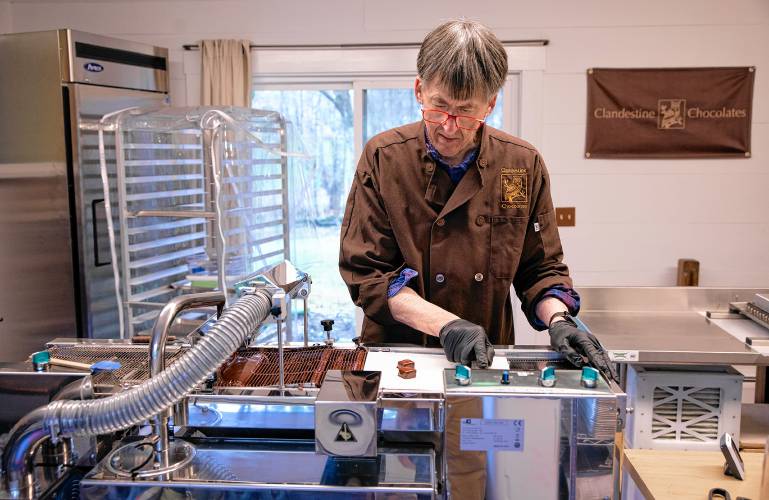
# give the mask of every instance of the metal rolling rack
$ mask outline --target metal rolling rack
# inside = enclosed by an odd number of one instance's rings
[[[190,282],[188,278],[196,269],[213,274],[205,286],[232,287],[236,282],[261,268],[289,258],[288,170],[286,125],[282,116],[274,112],[237,108],[164,108],[156,111],[127,111],[115,117],[115,144],[117,168],[117,205],[120,223],[119,243],[121,270],[121,288],[127,338],[149,330],[164,304],[180,293],[200,290],[199,285],[207,280]]]

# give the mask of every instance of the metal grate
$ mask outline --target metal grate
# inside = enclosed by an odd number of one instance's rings
[[[97,386],[130,386],[140,383],[149,378],[149,348],[123,347],[116,345],[89,345],[77,344],[75,345],[52,345],[47,349],[51,357],[66,360],[90,364],[106,360],[112,360],[120,362],[121,368],[113,372],[104,372],[96,373],[93,377],[93,383]],[[165,355],[165,364],[167,368],[182,354],[183,350],[167,348]]]
[[[358,370],[363,368],[367,352],[364,348],[348,349],[340,349],[327,346],[315,346],[304,348],[284,348],[284,379],[286,385],[307,385],[320,387],[327,371],[332,369],[347,370]],[[278,351],[274,348],[241,348],[227,360],[217,372],[216,387],[260,387],[273,386],[279,384]]]
[[[563,355],[557,352],[550,350],[530,349],[522,348],[514,350],[506,355],[510,370],[517,371],[538,371],[546,367],[551,366],[558,368],[563,368],[570,367],[570,364]]]
[[[558,368],[568,368],[571,366],[569,362],[565,360],[535,360],[531,359],[527,360],[517,360],[509,359],[508,362],[510,371],[538,371],[546,367],[552,366]]]
[[[721,389],[717,387],[697,387],[685,386],[661,387],[654,387],[654,407],[652,419],[652,438],[656,440],[669,440],[702,442],[717,441],[719,437],[719,428]]]

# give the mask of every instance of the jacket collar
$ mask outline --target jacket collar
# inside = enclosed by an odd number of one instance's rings
[[[425,125],[423,121],[418,121],[407,126],[411,129],[408,131],[416,136],[418,143],[418,155],[424,160],[433,160],[428,149],[425,138],[426,136]],[[487,160],[481,161],[484,157],[484,153],[488,150],[489,134],[490,127],[485,123],[481,128],[481,139],[475,164],[479,164],[483,163],[484,168],[486,166]]]
[[[475,168],[470,167],[457,185],[446,203],[440,211],[439,217],[443,217],[464,204],[482,189],[486,181],[488,161],[485,156],[488,150],[489,132],[489,127],[484,124],[481,131],[481,139],[477,157],[473,164]],[[426,165],[425,172],[430,174],[430,179],[426,187],[425,198],[431,202],[436,193],[436,174],[439,169],[435,167],[435,163],[428,151],[426,144],[423,122],[417,122],[414,126],[418,126],[418,131],[412,129],[417,135],[419,154]]]

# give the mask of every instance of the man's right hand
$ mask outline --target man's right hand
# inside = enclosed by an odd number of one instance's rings
[[[617,381],[618,377],[610,360],[605,350],[596,337],[590,333],[579,329],[571,316],[566,316],[563,320],[555,321],[550,325],[549,330],[552,348],[561,353],[578,369],[585,365],[583,358],[586,358],[589,364],[599,370],[608,379]]]
[[[494,355],[494,349],[487,336],[483,327],[462,319],[457,319],[447,323],[441,328],[439,337],[448,361],[469,365],[475,360],[479,368],[487,368],[491,365]]]

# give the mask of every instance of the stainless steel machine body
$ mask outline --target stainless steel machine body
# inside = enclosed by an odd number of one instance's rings
[[[536,385],[537,370],[512,371],[511,383],[504,394],[489,392],[491,379],[496,387],[502,370],[511,363],[532,363],[538,350],[523,350],[520,359],[515,350],[500,350],[495,361],[496,370],[474,372],[474,383],[458,392],[443,385],[444,370],[452,367],[440,349],[400,348],[370,348],[364,368],[380,375],[378,384],[366,378],[371,372],[327,372],[325,381],[341,387],[346,397],[324,394],[325,387],[290,387],[286,396],[279,396],[274,387],[221,387],[194,393],[189,398],[189,425],[179,433],[188,441],[193,434],[204,444],[189,467],[172,474],[172,482],[159,484],[194,494],[223,487],[214,478],[194,474],[194,465],[214,445],[218,471],[222,470],[223,442],[240,444],[226,447],[231,457],[226,460],[229,489],[268,496],[279,489],[296,496],[320,498],[342,494],[365,497],[390,494],[423,497],[444,497],[456,489],[455,498],[464,498],[462,472],[453,470],[450,464],[473,462],[455,453],[450,438],[453,419],[472,415],[454,413],[450,407],[458,398],[479,401],[504,396],[498,406],[507,405],[508,412],[480,413],[477,417],[494,421],[529,414],[534,420],[526,432],[531,451],[541,452],[541,440],[554,442],[554,463],[548,463],[548,470],[557,481],[559,469],[572,481],[561,491],[548,482],[517,484],[518,491],[525,491],[528,498],[563,498],[563,492],[588,491],[611,497],[615,489],[617,469],[615,433],[622,422],[623,394],[603,383],[589,390],[579,386],[579,371],[558,370],[559,384],[548,392]],[[262,476],[242,468],[235,472],[232,463],[250,456],[260,464],[262,459],[245,453],[241,448],[259,449],[272,458],[272,465],[285,464],[292,452],[301,471],[283,478],[286,484],[276,485],[272,468],[267,467]],[[82,481],[84,491],[108,492],[117,496],[136,492],[141,485],[127,482],[113,474],[103,464]],[[362,441],[360,431],[378,436],[377,458],[361,458],[362,451],[324,445],[346,431]],[[324,427],[331,412],[363,414],[360,405],[369,405],[375,392],[376,418],[365,418],[367,425],[356,427],[346,420],[319,429],[318,419]],[[484,460],[480,473],[499,481],[511,473],[501,465],[510,462],[507,457],[490,456],[488,465]],[[415,361],[419,375],[414,380],[397,377],[397,362],[405,357]],[[555,408],[546,424],[535,415],[543,405]],[[539,350],[539,362],[556,361],[551,352]],[[314,435],[319,453],[311,460],[311,440]],[[329,470],[338,471],[346,480],[330,480]],[[522,381],[532,382],[539,392],[528,392]],[[367,379],[372,389],[364,392],[349,389],[364,386]],[[399,485],[394,489],[393,471],[400,471]],[[292,451],[288,452],[273,439],[277,435]],[[496,489],[497,498],[505,498],[505,490]],[[477,481],[470,484],[474,492],[480,491]],[[358,381],[344,383],[345,375]],[[160,485],[148,480],[147,487]]]
[[[20,361],[31,352],[42,349],[45,342],[54,337],[108,338],[117,336],[117,304],[115,298],[102,186],[100,182],[96,126],[103,115],[130,106],[158,107],[167,102],[167,49],[70,30],[0,35],[0,108],[3,114],[0,124],[0,233],[3,237],[0,265],[3,286],[0,290],[0,340],[3,344],[0,361]],[[113,148],[107,144],[108,169],[112,180],[115,174]]]
[[[79,491],[84,498],[106,497],[121,498],[164,491],[197,496],[248,496],[268,498],[277,494],[313,498],[348,496],[365,498],[394,496],[470,498],[482,491],[490,498],[520,497],[533,498],[612,498],[619,494],[617,452],[621,449],[625,404],[623,391],[600,380],[594,389],[579,384],[579,372],[563,368],[552,352],[540,349],[499,349],[490,370],[474,371],[471,385],[456,385],[442,350],[411,347],[335,345],[304,348],[301,342],[284,346],[283,387],[275,371],[278,364],[268,346],[242,348],[219,371],[218,377],[205,380],[182,400],[188,411],[174,415],[171,454],[179,443],[187,443],[196,450],[185,456],[179,467],[167,474],[130,477],[115,467],[114,454],[102,459],[95,467],[89,463]],[[366,431],[376,436],[376,456],[362,457],[346,451],[323,448],[324,454],[316,453],[316,413],[326,399],[335,400],[335,411],[360,402],[341,402],[339,397],[320,396],[325,378],[348,365],[337,365],[337,359],[357,360],[354,369],[380,373],[375,397],[369,392],[365,404],[376,409]],[[130,373],[149,375],[148,347],[131,346],[146,357],[144,364],[117,375],[113,391],[125,390]],[[127,448],[146,441],[146,428],[138,427],[124,436],[118,446]],[[552,388],[538,384],[538,367],[556,366],[557,382]],[[175,364],[174,351],[184,353],[194,342],[194,337],[166,347],[166,368]],[[406,358],[414,361],[418,374],[413,380],[398,377],[397,362]],[[144,447],[124,456],[129,470],[150,455]],[[92,354],[95,345],[83,342],[73,347]],[[500,384],[502,371],[508,370],[509,384]],[[756,356],[740,346],[736,356]],[[612,334],[597,333],[611,347]],[[684,364],[695,349],[685,348]],[[103,379],[94,385],[106,388],[110,382]],[[117,358],[122,345],[112,344]]]
[[[556,370],[557,380],[552,387],[543,387],[536,371],[509,371],[509,382],[503,378],[503,370],[474,370],[471,385],[459,385],[452,369],[444,372],[446,406],[445,457],[448,498],[462,499],[506,499],[523,497],[530,499],[612,498],[615,493],[615,482],[619,476],[621,441],[616,439],[624,416],[624,396],[599,378],[595,388],[581,385],[579,369]]]
[[[719,440],[724,433],[729,433],[737,443],[740,439],[741,405],[743,375],[731,367],[718,365],[678,367],[634,365],[629,366],[627,370],[626,390],[628,395],[628,405],[633,411],[625,433],[627,445],[632,448],[653,449],[702,450],[720,451]]]
[[[571,474],[571,488],[607,487],[611,498],[614,477],[614,433],[621,418],[617,411],[625,406],[605,384],[595,389],[570,388],[569,378],[580,372],[558,369],[559,385],[548,393],[528,394],[523,383],[537,380],[536,370],[511,370],[511,385],[498,392],[498,375],[514,361],[532,363],[537,350],[523,350],[519,359],[514,350],[499,350],[492,371],[474,371],[474,384],[460,388],[443,382],[445,369],[453,368],[440,349],[371,347],[366,353],[364,372],[350,372],[367,383],[344,383],[347,372],[327,370],[321,386],[288,384],[282,396],[276,384],[262,387],[217,386],[215,381],[203,383],[185,399],[188,411],[184,422],[174,423],[170,452],[183,442],[194,446],[194,452],[179,468],[163,475],[128,475],[115,467],[115,454],[106,456],[79,481],[79,494],[84,498],[125,498],[153,492],[205,496],[270,498],[280,492],[294,498],[333,498],[343,495],[358,498],[388,497],[437,498],[461,492],[462,472],[451,467],[462,454],[479,455],[457,449],[451,438],[453,426],[463,418],[495,420],[531,418],[547,406],[547,417],[525,422],[525,451],[541,450],[544,440],[552,444],[548,457],[561,461],[543,466],[552,476],[557,468]],[[347,428],[367,450],[376,442],[376,453],[364,458],[362,452],[326,447],[318,454],[314,440],[321,439],[315,419],[323,416],[324,406],[345,415],[351,408],[361,415],[360,404],[369,407],[364,426]],[[490,490],[502,498],[509,473],[503,464],[514,463],[501,451],[482,463],[483,475],[497,480]],[[129,469],[149,457],[150,449],[135,447],[146,441],[145,431],[126,435],[114,448],[135,448],[133,453],[120,455]],[[148,346],[126,346],[113,342],[115,356],[128,361],[119,351],[133,349],[148,354],[145,363],[125,373],[149,372]],[[414,359],[419,375],[414,379],[401,379],[397,374],[397,362],[405,358]],[[467,414],[454,404],[460,400],[480,402],[478,416]],[[323,394],[326,381],[340,386],[351,401],[345,403],[340,396]],[[552,483],[533,483],[526,486],[527,497],[550,491]],[[165,363],[173,365],[175,351],[184,353],[190,343],[168,345]],[[334,347],[352,354],[362,349],[351,344]],[[95,348],[82,341],[79,345],[89,354]],[[335,440],[342,429],[342,424],[331,430]],[[553,353],[541,351],[540,359],[549,360]],[[286,352],[305,349],[300,345],[288,346]],[[117,374],[115,390],[122,390],[120,379]],[[296,363],[287,360],[288,374]],[[347,392],[352,386],[368,389]],[[363,439],[367,432],[375,441]],[[480,464],[463,458],[461,462]]]
[[[173,473],[167,479],[135,480],[117,477],[108,471],[103,464],[96,467],[80,484],[81,499],[118,499],[143,497],[149,494],[180,495],[187,498],[258,499],[291,498],[331,499],[340,497],[355,499],[386,498],[405,498],[422,499],[433,498],[435,494],[435,467],[432,452],[428,450],[388,448],[381,449],[375,459],[345,459],[315,454],[313,441],[293,441],[241,440],[196,442],[197,452],[191,463],[183,469]]]
[[[326,374],[323,385],[316,398],[314,407],[315,419],[315,433],[316,451],[326,455],[350,457],[377,457],[377,403],[381,373],[373,371],[350,371],[332,370]]]
[[[152,490],[204,497],[211,495],[226,498],[272,498],[276,495],[287,495],[291,498],[337,498],[341,495],[357,498],[434,498],[440,495],[439,446],[432,445],[440,441],[442,400],[441,396],[386,391],[378,384],[381,372],[326,370],[319,388],[314,382],[304,385],[288,383],[282,395],[277,384],[261,387],[237,387],[231,384],[202,386],[187,397],[188,415],[184,426],[174,426],[177,441],[181,438],[195,447],[195,453],[189,462],[171,473],[154,477],[127,477],[113,469],[109,455],[79,483],[82,498],[119,498],[134,497]],[[298,353],[310,353],[309,364],[325,363],[326,367],[341,366],[334,359],[355,361],[364,350],[351,344],[336,347],[316,346],[307,350],[300,345],[286,346],[286,382],[305,371]],[[332,434],[321,454],[316,451],[317,441],[324,441],[317,431],[316,418],[331,422],[333,415],[341,423],[328,431]],[[244,368],[245,372],[267,366],[267,374],[252,373],[252,380],[265,379],[274,363],[263,364],[262,353],[251,348],[233,356],[256,355],[257,360]],[[339,432],[349,432],[354,438],[336,442]],[[402,353],[388,353],[394,365]],[[355,450],[345,449],[350,444],[359,445]],[[316,357],[314,349],[325,355]],[[360,415],[360,423],[352,415]]]

